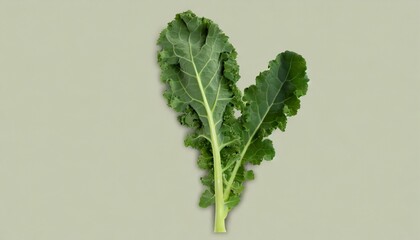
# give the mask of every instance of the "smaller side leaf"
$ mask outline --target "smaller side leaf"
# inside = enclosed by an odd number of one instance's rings
[[[278,128],[284,132],[287,122],[287,116],[291,116],[295,115],[300,107],[300,97],[306,94],[309,79],[306,74],[306,61],[302,56],[293,52],[287,51],[278,55],[274,60],[270,61],[268,70],[262,72],[257,76],[255,85],[252,85],[245,90],[244,99],[247,103],[242,118],[246,131],[245,138],[252,139],[256,134],[265,137],[270,135],[274,129]]]
[[[287,117],[295,115],[300,107],[300,97],[306,94],[309,79],[306,74],[306,60],[300,55],[291,51],[286,51],[277,55],[275,59],[269,62],[268,70],[262,72],[257,76],[255,84],[245,89],[243,99],[245,106],[241,112],[242,116],[238,119],[241,124],[241,145],[239,153],[241,157],[238,161],[228,179],[228,183],[225,190],[225,198],[230,199],[230,196],[237,194],[234,183],[237,182],[242,183],[248,179],[253,179],[253,173],[246,171],[244,166],[248,163],[255,165],[259,165],[264,160],[272,160],[275,154],[272,142],[266,138],[276,129],[285,130],[287,123]]]

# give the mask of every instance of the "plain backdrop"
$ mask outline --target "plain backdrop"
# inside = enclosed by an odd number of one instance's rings
[[[420,1],[221,1],[182,0],[176,1],[123,0],[97,1],[14,1],[0,0],[0,240],[105,240],[204,239],[373,240],[420,240]],[[177,123],[175,113],[167,107],[163,97],[156,57],[158,34],[177,13],[188,9],[215,21],[230,38],[237,51],[242,78],[239,83],[242,89],[252,83],[259,72],[266,69],[268,61],[284,50],[296,51],[306,57],[310,82],[308,95],[304,97],[299,114],[290,119],[286,133],[276,133],[271,137],[277,150],[275,159],[255,168],[256,180],[248,183],[241,203],[231,214],[227,222],[228,234],[218,236],[213,233],[213,209],[199,209],[198,201],[202,188],[198,178],[204,174],[196,165],[197,152],[182,145],[187,131]]]

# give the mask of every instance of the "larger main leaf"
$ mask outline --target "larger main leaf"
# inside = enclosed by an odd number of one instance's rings
[[[254,179],[254,172],[246,169],[247,163],[259,165],[262,160],[271,160],[274,156],[273,143],[267,138],[276,128],[285,131],[287,117],[296,114],[300,106],[300,97],[306,94],[307,88],[306,64],[302,56],[290,51],[283,52],[269,63],[269,69],[263,72],[257,77],[256,84],[246,88],[243,96],[236,84],[239,78],[239,68],[236,61],[237,54],[225,35],[214,22],[205,18],[200,18],[190,11],[175,15],[175,20],[169,23],[167,28],[161,32],[158,43],[161,47],[158,56],[158,61],[161,68],[161,80],[166,84],[165,96],[169,106],[178,112],[180,123],[190,128],[191,132],[185,140],[185,144],[200,151],[198,166],[206,171],[206,175],[200,179],[206,187],[200,199],[199,206],[206,207],[215,204],[215,232],[225,232],[225,219],[229,213],[239,202],[245,181]],[[236,109],[243,114],[237,119],[234,114]]]

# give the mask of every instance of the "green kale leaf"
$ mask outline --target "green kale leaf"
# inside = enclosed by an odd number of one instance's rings
[[[164,96],[169,106],[179,113],[178,119],[181,124],[189,128],[190,132],[185,140],[185,145],[197,149],[200,153],[197,165],[207,173],[200,179],[205,187],[198,206],[205,207],[215,205],[215,232],[226,232],[225,220],[231,210],[239,204],[245,181],[254,180],[254,172],[248,169],[248,164],[259,165],[264,160],[273,160],[275,153],[272,141],[266,138],[276,129],[285,130],[288,117],[295,115],[300,107],[300,97],[306,94],[309,80],[306,74],[306,63],[303,57],[291,51],[281,53],[269,63],[268,69],[257,76],[255,85],[246,88],[243,95],[235,83],[239,80],[239,67],[236,61],[237,54],[233,46],[228,42],[228,38],[215,23],[208,19],[199,17],[189,11],[177,15],[161,33],[157,43],[161,48],[158,53],[158,62],[161,69],[161,80],[166,85]],[[240,111],[241,117],[235,117],[235,111]]]

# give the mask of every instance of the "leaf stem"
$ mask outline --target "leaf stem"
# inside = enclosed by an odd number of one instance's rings
[[[226,232],[225,225],[225,207],[223,191],[223,180],[220,153],[217,146],[213,147],[214,168],[215,186],[215,215],[214,232]]]

